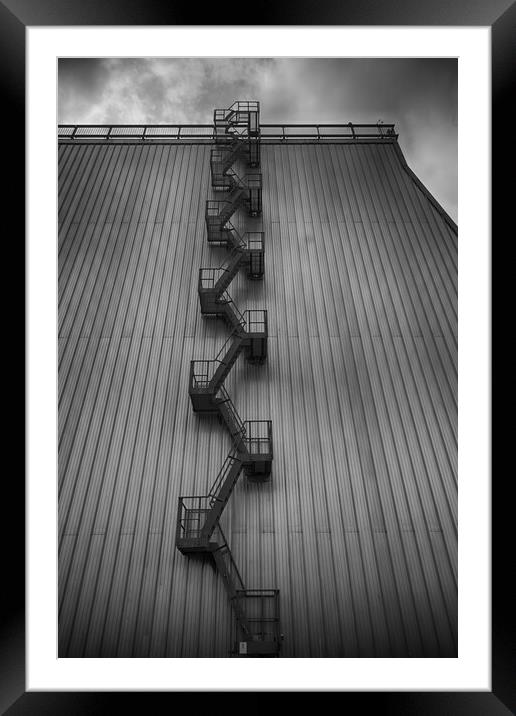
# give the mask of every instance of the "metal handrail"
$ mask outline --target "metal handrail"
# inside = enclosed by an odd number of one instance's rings
[[[188,538],[191,539],[196,539],[200,538],[206,515],[211,511],[211,506],[209,500],[209,495],[181,495],[178,500],[178,517],[176,531],[176,537],[180,539]],[[187,506],[186,501],[194,501],[192,506]]]
[[[222,346],[214,359],[220,364],[225,364],[224,358],[227,352],[229,344],[231,344],[237,335],[235,331],[232,331],[231,333]]]
[[[264,231],[253,231],[251,232],[246,232],[247,241],[245,243],[246,248],[251,251],[264,251]],[[253,236],[257,236],[259,238],[253,238]]]
[[[273,450],[272,437],[272,422],[269,420],[246,420],[244,424],[245,432],[245,437],[247,450],[250,455],[271,455]],[[256,426],[266,426],[266,434],[255,434]],[[263,449],[264,445],[267,449]]]
[[[210,504],[214,504],[217,498],[217,495],[223,482],[232,468],[234,463],[238,460],[237,454],[233,451],[228,454],[212,486],[209,491],[210,500]]]
[[[233,115],[252,112],[259,112],[259,101],[239,101],[234,102],[229,108],[218,108],[214,110],[214,118],[226,121]]]
[[[222,200],[206,200],[205,216],[211,218],[218,218],[223,212],[225,207],[231,207],[235,204],[227,198]],[[224,223],[228,224],[229,219]]]
[[[199,268],[199,280],[198,285],[200,289],[209,289],[214,287],[219,277],[219,271],[227,271],[221,267],[209,267],[205,268]]]
[[[218,267],[201,267],[199,270],[199,278],[198,285],[201,290],[212,289],[214,288],[224,272],[229,274],[232,260],[238,255],[236,254],[242,255],[242,249],[245,245],[241,238],[237,235],[243,246],[235,246],[231,251],[225,263]]]
[[[190,385],[193,390],[209,390],[211,386],[211,381],[217,368],[212,368],[212,365],[221,365],[221,361],[217,359],[211,359],[207,360],[203,359],[199,359],[190,361]],[[204,372],[197,372],[199,368]]]
[[[235,111],[259,111],[259,102],[257,101],[241,100],[237,100],[231,105],[229,109]]]
[[[225,176],[227,176],[230,181],[232,188],[236,188],[247,189],[247,182],[240,177],[233,169],[229,169],[225,172]]]
[[[246,145],[246,143],[239,139],[233,139],[231,142],[224,145],[217,145],[217,148],[212,148],[210,155],[210,163],[222,163],[225,159],[228,154],[233,153],[238,153],[244,149]]]
[[[244,316],[237,307],[227,290],[225,290],[221,295],[218,301],[227,305],[229,305],[234,312],[240,325],[244,327],[246,323],[246,320]]]
[[[212,142],[217,136],[212,124],[184,124],[180,125],[166,124],[85,124],[58,124],[58,138],[63,141],[75,142],[81,139],[87,139],[103,141],[112,141],[118,139],[130,139],[148,142],[164,140],[191,141],[196,138]],[[311,139],[317,141],[332,139],[350,140],[371,139],[389,140],[398,138],[394,123],[350,123],[338,124],[260,124],[262,142],[277,139],[284,141],[291,139]]]
[[[246,333],[266,333],[267,321],[267,311],[262,309],[247,309],[243,314],[246,321]],[[255,314],[260,314],[261,318],[253,318]],[[254,327],[257,326],[261,326],[261,330],[256,330]]]
[[[245,590],[245,585],[232,554],[230,548],[219,521],[218,520],[214,531],[218,531],[220,536],[216,541],[220,544],[215,551],[220,551],[229,556],[230,577],[236,576],[238,584],[238,586],[235,590],[237,594]]]
[[[215,397],[219,403],[225,403],[231,413],[235,423],[237,425],[238,431],[242,438],[246,436],[246,428],[244,423],[238,414],[234,405],[231,399],[224,386],[221,385]]]
[[[240,608],[246,613],[246,623],[249,628],[251,637],[260,639],[258,640],[280,642],[282,638],[279,629],[280,621],[279,598],[279,589],[244,589],[236,589],[233,601],[240,604]],[[262,612],[258,615],[252,615],[245,604],[248,599],[252,599],[267,600],[270,605],[272,599],[272,614],[267,615]],[[264,600],[259,602],[263,604]]]
[[[228,220],[225,225],[225,230],[231,233],[235,237],[239,248],[246,249],[246,243],[242,237],[232,223]],[[236,247],[235,247],[232,252],[234,251]]]

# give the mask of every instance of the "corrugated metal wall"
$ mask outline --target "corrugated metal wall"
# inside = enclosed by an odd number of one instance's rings
[[[457,640],[457,235],[405,171],[393,144],[315,144],[263,146],[263,220],[238,215],[239,228],[264,227],[266,242],[266,274],[263,282],[253,282],[240,275],[229,288],[239,308],[266,307],[269,313],[269,357],[265,366],[249,366],[241,356],[225,383],[243,419],[272,418],[275,455],[271,482],[256,485],[241,477],[225,513],[223,527],[247,586],[280,588],[284,657],[455,656]],[[229,437],[214,418],[195,416],[188,398],[189,360],[214,356],[229,333],[222,320],[201,318],[196,291],[198,268],[221,264],[226,251],[207,246],[204,223],[205,200],[210,197],[209,145],[115,145],[103,144],[59,146],[59,656],[227,656],[232,644],[233,617],[221,580],[210,563],[183,556],[174,549],[177,496],[206,492],[230,448]]]

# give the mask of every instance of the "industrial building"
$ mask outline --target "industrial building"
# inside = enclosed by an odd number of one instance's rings
[[[267,125],[260,122],[258,101],[238,101],[229,108],[215,109],[212,125],[59,126],[59,380],[59,657],[452,657],[457,655],[457,227],[405,163],[394,125]]]

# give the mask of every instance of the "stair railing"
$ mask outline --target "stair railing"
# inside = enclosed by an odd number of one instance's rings
[[[248,346],[248,360],[263,360],[266,354],[267,311],[251,309],[241,313],[226,290],[241,264],[247,261],[249,277],[263,276],[263,232],[251,232],[246,243],[229,220],[242,201],[246,200],[251,216],[261,212],[261,174],[256,172],[241,179],[231,167],[240,150],[241,137],[246,137],[249,144],[249,157],[259,160],[259,141],[258,102],[235,102],[228,110],[214,110],[215,139],[225,139],[217,131],[222,128],[230,141],[221,149],[214,149],[211,154],[212,180],[215,188],[231,188],[230,198],[223,202],[208,201],[206,205],[206,222],[208,229],[208,240],[225,244],[231,250],[227,261],[220,268],[200,268],[198,285],[202,311],[223,316],[233,329],[214,359],[190,361],[190,392],[194,410],[207,413],[217,413],[226,425],[234,444],[207,495],[179,498],[176,535],[176,546],[183,552],[211,552],[229,595],[244,642],[240,642],[240,648],[249,641],[249,655],[265,656],[278,655],[279,641],[274,632],[264,626],[263,618],[256,627],[256,616],[252,614],[250,622],[246,608],[248,595],[257,596],[259,590],[246,589],[220,525],[220,517],[244,467],[247,474],[269,475],[272,456],[271,421],[242,421],[224,385],[224,380],[243,347]],[[267,599],[273,593],[278,590],[267,590]],[[242,654],[248,654],[246,646]]]

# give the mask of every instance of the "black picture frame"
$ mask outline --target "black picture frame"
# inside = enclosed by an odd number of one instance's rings
[[[514,180],[508,181],[502,172],[514,150],[507,138],[511,89],[514,82],[514,39],[516,35],[516,4],[503,0],[436,0],[426,5],[414,0],[386,3],[381,0],[319,0],[316,4],[302,1],[253,4],[254,14],[262,25],[402,25],[491,26],[492,38],[492,217],[492,236],[508,243],[515,233],[508,214],[514,200]],[[235,15],[235,23],[215,5],[202,11],[202,23],[198,23],[200,8],[153,0],[0,0],[0,79],[4,111],[4,170],[10,172],[2,203],[17,220],[11,223],[16,233],[23,233],[25,210],[25,153],[22,128],[25,122],[25,32],[27,26],[96,25],[220,25],[242,24],[243,20]],[[341,708],[352,713],[365,707],[387,715],[500,716],[516,712],[516,658],[515,619],[516,590],[510,578],[514,539],[511,494],[511,462],[503,463],[503,447],[512,443],[509,438],[510,422],[505,420],[492,433],[493,476],[492,489],[492,692],[345,692],[338,694]],[[171,703],[178,693],[148,692],[25,692],[25,516],[24,481],[14,464],[4,477],[4,516],[9,513],[10,527],[4,541],[4,609],[1,615],[0,640],[0,711],[11,716],[22,714],[83,714],[112,713],[127,706],[152,712],[162,711],[157,701]],[[505,399],[507,373],[499,367],[500,343],[493,342],[492,396],[503,382]],[[493,309],[510,304],[509,284],[498,277],[492,292]],[[5,236],[4,240],[17,247],[24,265],[24,236]],[[492,269],[504,262],[493,254]],[[261,704],[265,693],[255,696],[255,704]],[[211,695],[197,692],[196,701]],[[6,158],[5,152],[12,151],[12,159]]]

